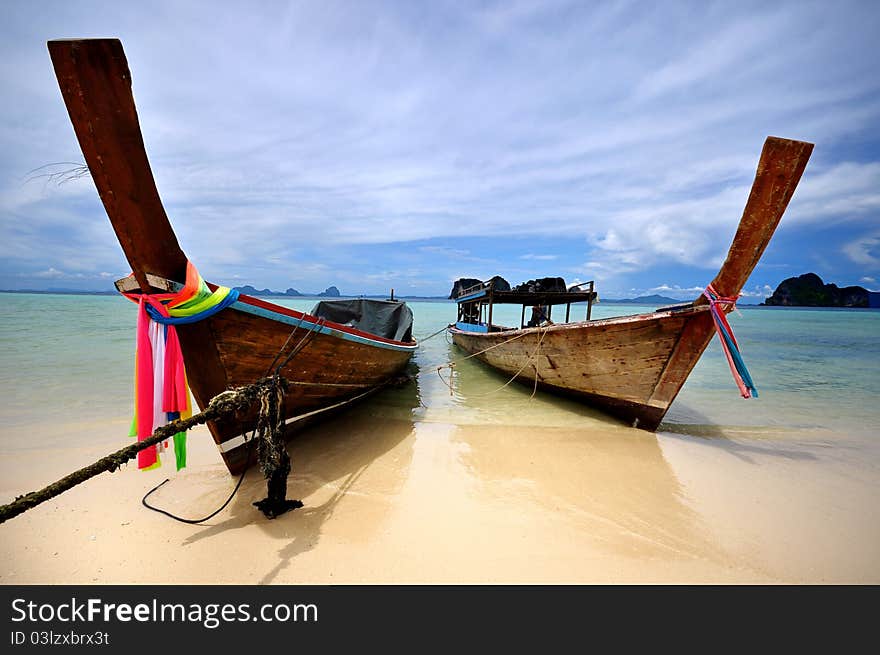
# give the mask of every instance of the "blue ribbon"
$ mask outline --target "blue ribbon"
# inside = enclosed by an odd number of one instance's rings
[[[149,303],[144,303],[147,311],[151,318],[158,323],[165,325],[181,325],[193,323],[206,319],[228,307],[238,300],[239,294],[238,290],[231,289],[226,297],[216,305],[202,312],[190,316],[180,317],[165,317],[154,307]]]

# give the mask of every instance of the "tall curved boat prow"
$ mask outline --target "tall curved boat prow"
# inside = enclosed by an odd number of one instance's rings
[[[198,404],[203,409],[212,398],[227,389],[252,383],[267,374],[299,348],[279,372],[291,382],[284,400],[283,414],[290,432],[298,420],[363,398],[399,376],[417,347],[411,335],[412,314],[404,303],[364,300],[338,304],[321,302],[310,315],[241,294],[232,304],[203,320],[176,326],[189,385]],[[123,291],[151,294],[177,290],[187,281],[188,261],[180,247],[161,202],[147,158],[132,93],[131,78],[123,48],[118,39],[49,41],[49,51],[67,109],[92,177],[134,275]],[[244,435],[254,427],[256,411],[249,415],[209,422],[209,428],[231,474],[241,472],[252,459]]]
[[[709,287],[715,300],[703,295],[689,303],[661,309],[649,314],[531,327],[511,328],[492,324],[492,305],[500,303],[516,303],[525,306],[541,307],[593,300],[592,291],[534,294],[495,290],[492,281],[463,291],[456,299],[459,304],[459,320],[449,328],[454,343],[468,353],[504,373],[548,391],[570,396],[615,415],[634,426],[653,431],[657,428],[716,331],[714,314],[722,319],[729,312],[769,242],[802,175],[814,144],[769,136],[765,142],[754,181],[741,221],[723,266]]]

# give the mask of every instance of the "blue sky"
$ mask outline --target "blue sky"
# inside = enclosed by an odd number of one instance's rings
[[[83,161],[54,78],[45,42],[53,38],[119,36],[128,56],[142,129],[160,193],[184,251],[210,281],[314,292],[333,284],[346,293],[447,294],[453,278],[503,276],[512,282],[553,274],[571,281],[596,280],[601,295],[611,298],[655,293],[691,298],[715,275],[735,231],[766,135],[813,141],[815,152],[782,223],[744,293],[757,302],[784,278],[810,271],[838,284],[880,289],[880,3],[874,2],[371,2],[10,2],[5,4],[0,53],[0,288],[105,288],[129,271],[89,177],[58,186],[27,173],[48,163]]]

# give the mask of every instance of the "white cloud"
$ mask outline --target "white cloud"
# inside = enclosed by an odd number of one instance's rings
[[[671,285],[664,284],[649,289],[647,290],[653,293],[665,293],[672,292],[677,293],[700,294],[704,291],[704,287],[694,286],[696,287],[683,288],[678,285]]]
[[[774,45],[787,20],[783,12],[778,11],[773,14],[766,13],[734,19],[719,26],[721,28],[702,35],[699,42],[685,50],[680,56],[647,75],[636,88],[636,97],[642,101],[680,91],[686,91],[695,86],[713,82],[728,75],[733,70],[734,75],[739,67],[753,65],[755,60]]]
[[[49,269],[31,274],[30,277],[45,279],[62,279],[70,277],[68,274],[51,267]],[[24,273],[19,275],[24,276]]]
[[[791,204],[792,210],[786,220],[786,224],[796,224],[835,223],[864,221],[866,217],[880,212],[880,162],[857,163],[844,161],[831,166],[810,165],[805,173],[803,181],[797,190]]]
[[[461,259],[470,257],[470,250],[450,248],[443,246],[422,246],[418,248],[420,252],[430,253],[452,258]]]
[[[99,273],[91,271],[67,271],[59,270],[53,267],[49,267],[48,269],[34,272],[17,272],[16,277],[23,278],[45,280],[98,280],[115,279],[120,276],[104,272]]]
[[[744,288],[741,292],[742,297],[761,298],[765,298],[773,294],[774,290],[771,286],[767,285],[757,286],[751,289]]]
[[[876,233],[861,237],[847,244],[843,247],[843,251],[850,259],[858,264],[874,268],[880,267],[880,233]]]

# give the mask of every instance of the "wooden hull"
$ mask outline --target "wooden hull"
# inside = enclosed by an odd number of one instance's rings
[[[714,326],[706,297],[700,296],[689,305],[643,315],[527,329],[479,333],[450,328],[454,344],[492,367],[526,382],[537,382],[541,388],[575,397],[605,410],[640,428],[655,431],[714,334]],[[799,182],[813,148],[812,144],[769,136],[764,144],[751,190],[742,217],[725,261],[711,285],[720,296],[734,299],[738,296],[768,244]]]
[[[314,331],[303,350],[281,369],[281,373],[290,383],[283,411],[290,433],[300,418],[365,396],[402,374],[416,347],[415,343],[404,343],[381,339],[334,323],[321,323],[314,317],[242,295],[232,306],[202,322],[178,327],[189,383],[199,406],[203,407],[216,395],[227,389],[248,384],[267,374],[278,352],[283,352],[280,363],[302,337]],[[248,464],[249,452],[242,435],[254,428],[256,412],[208,425],[231,473],[239,472]],[[293,329],[297,330],[286,350],[281,350]]]
[[[713,323],[707,306],[678,312],[663,311],[650,314],[587,322],[480,334],[451,329],[453,342],[469,354],[479,353],[475,358],[510,376],[518,373],[517,381],[533,384],[537,378],[538,388],[578,399],[620,418],[631,425],[648,430],[655,430],[714,333]]]
[[[191,391],[202,409],[213,397],[227,389],[252,383],[270,372],[270,365],[296,327],[297,331],[288,348],[295,346],[303,335],[313,332],[303,350],[279,371],[291,384],[283,405],[288,427],[319,412],[337,408],[370,394],[399,375],[416,349],[416,343],[393,341],[329,322],[243,295],[232,306],[199,323],[177,326]],[[187,259],[179,245],[156,188],[145,150],[131,88],[131,76],[121,43],[115,39],[52,41],[48,46],[65,104],[97,190],[141,290],[151,290],[148,275],[179,282],[185,279]],[[254,428],[256,412],[208,424],[230,472],[238,473],[255,459],[248,456],[251,445],[241,436]]]

